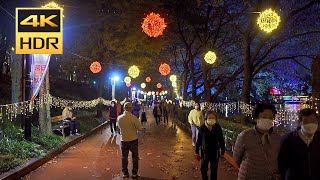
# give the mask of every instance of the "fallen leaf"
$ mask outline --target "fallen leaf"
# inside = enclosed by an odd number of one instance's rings
[[[87,168],[89,167],[82,167],[86,169]]]

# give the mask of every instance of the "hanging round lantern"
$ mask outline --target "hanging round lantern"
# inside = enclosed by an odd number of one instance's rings
[[[146,82],[149,82],[147,83],[151,82],[151,78],[150,77],[146,77]]]
[[[160,65],[159,70],[160,74],[164,76],[168,75],[169,74],[170,74],[171,69],[169,65],[165,63],[164,63]]]
[[[134,65],[132,66],[128,69],[128,73],[130,77],[131,76],[133,78],[135,78],[139,76],[140,71],[138,67]]]
[[[161,16],[158,14],[152,12],[148,15],[147,16],[142,23],[142,28],[144,33],[145,32],[148,36],[153,37],[157,37],[163,34],[163,32],[167,25],[166,24],[163,17],[162,19]]]
[[[102,69],[102,68],[101,64],[97,61],[93,62],[92,62],[90,66],[90,68],[91,72],[95,74],[99,73]]]
[[[212,64],[215,63],[215,62],[217,58],[216,54],[214,52],[210,51],[208,51],[205,55],[204,59],[208,64]]]
[[[177,78],[177,76],[175,75],[171,75],[169,79],[170,79],[171,82],[176,82]]]
[[[268,33],[269,33],[276,29],[278,26],[281,20],[280,21],[280,16],[274,11],[270,9],[269,9],[262,12],[261,12],[257,20],[257,23],[261,30],[266,31]]]
[[[126,83],[126,86],[129,87],[131,86],[131,83]]]
[[[142,89],[146,88],[146,83],[141,83],[141,87]]]
[[[177,87],[177,83],[176,82],[172,82],[172,86],[175,87]]]
[[[125,77],[124,80],[125,83],[127,84],[131,83],[131,78],[129,77]]]
[[[159,89],[163,86],[162,85],[161,83],[157,83],[156,87],[157,85],[157,89],[158,87]]]

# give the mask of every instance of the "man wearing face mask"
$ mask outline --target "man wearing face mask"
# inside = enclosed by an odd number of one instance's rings
[[[288,180],[294,180],[298,179],[309,180],[319,180],[320,178],[320,133],[318,127],[317,114],[315,110],[308,108],[299,111],[298,117],[299,119],[298,121],[300,126],[294,131],[289,133],[282,138],[281,148],[278,159],[279,167],[283,179]]]
[[[190,123],[192,132],[192,143],[193,147],[195,147],[198,137],[198,130],[204,123],[203,113],[200,109],[200,107],[199,103],[196,103],[193,110],[191,110],[188,116],[188,122]]]
[[[66,107],[64,109],[62,113],[62,116],[65,121],[66,119],[70,127],[70,134],[71,136],[76,135],[81,135],[80,132],[80,123],[79,121],[75,121],[76,117],[73,116],[72,109],[72,103],[68,103]]]
[[[223,156],[223,155],[225,151],[225,144],[223,136],[222,129],[218,123],[217,125],[217,115],[212,111],[207,111],[205,120],[206,118],[205,124],[200,127],[198,137],[199,137],[196,144],[195,154],[195,158],[198,160],[202,159],[201,160],[201,169],[202,179],[204,180],[208,180],[208,173],[207,175],[209,161],[210,163],[210,179],[212,180],[216,180],[218,171],[219,157]],[[201,156],[200,158],[199,152],[201,148]]]

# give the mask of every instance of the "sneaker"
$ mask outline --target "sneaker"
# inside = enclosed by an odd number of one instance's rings
[[[123,174],[123,178],[129,178],[129,174]]]
[[[80,136],[81,134],[77,132],[77,133],[74,134]]]
[[[136,179],[140,176],[137,174],[133,174],[132,177],[132,179]]]
[[[75,135],[71,133],[70,136],[74,136]]]

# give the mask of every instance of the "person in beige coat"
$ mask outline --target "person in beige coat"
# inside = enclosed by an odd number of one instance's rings
[[[270,104],[258,104],[255,108],[253,114],[253,118],[257,123],[254,127],[249,129],[245,130],[238,135],[236,143],[233,152],[233,156],[237,164],[240,168],[238,175],[238,180],[280,180],[281,178],[278,168],[277,161],[278,153],[279,155],[281,136],[273,131],[273,121],[277,112],[274,105]]]
[[[203,113],[200,109],[200,107],[199,103],[195,103],[194,107],[195,108],[191,110],[188,116],[188,121],[191,126],[192,136],[192,146],[195,147],[197,142],[199,129],[204,123],[204,118]]]

